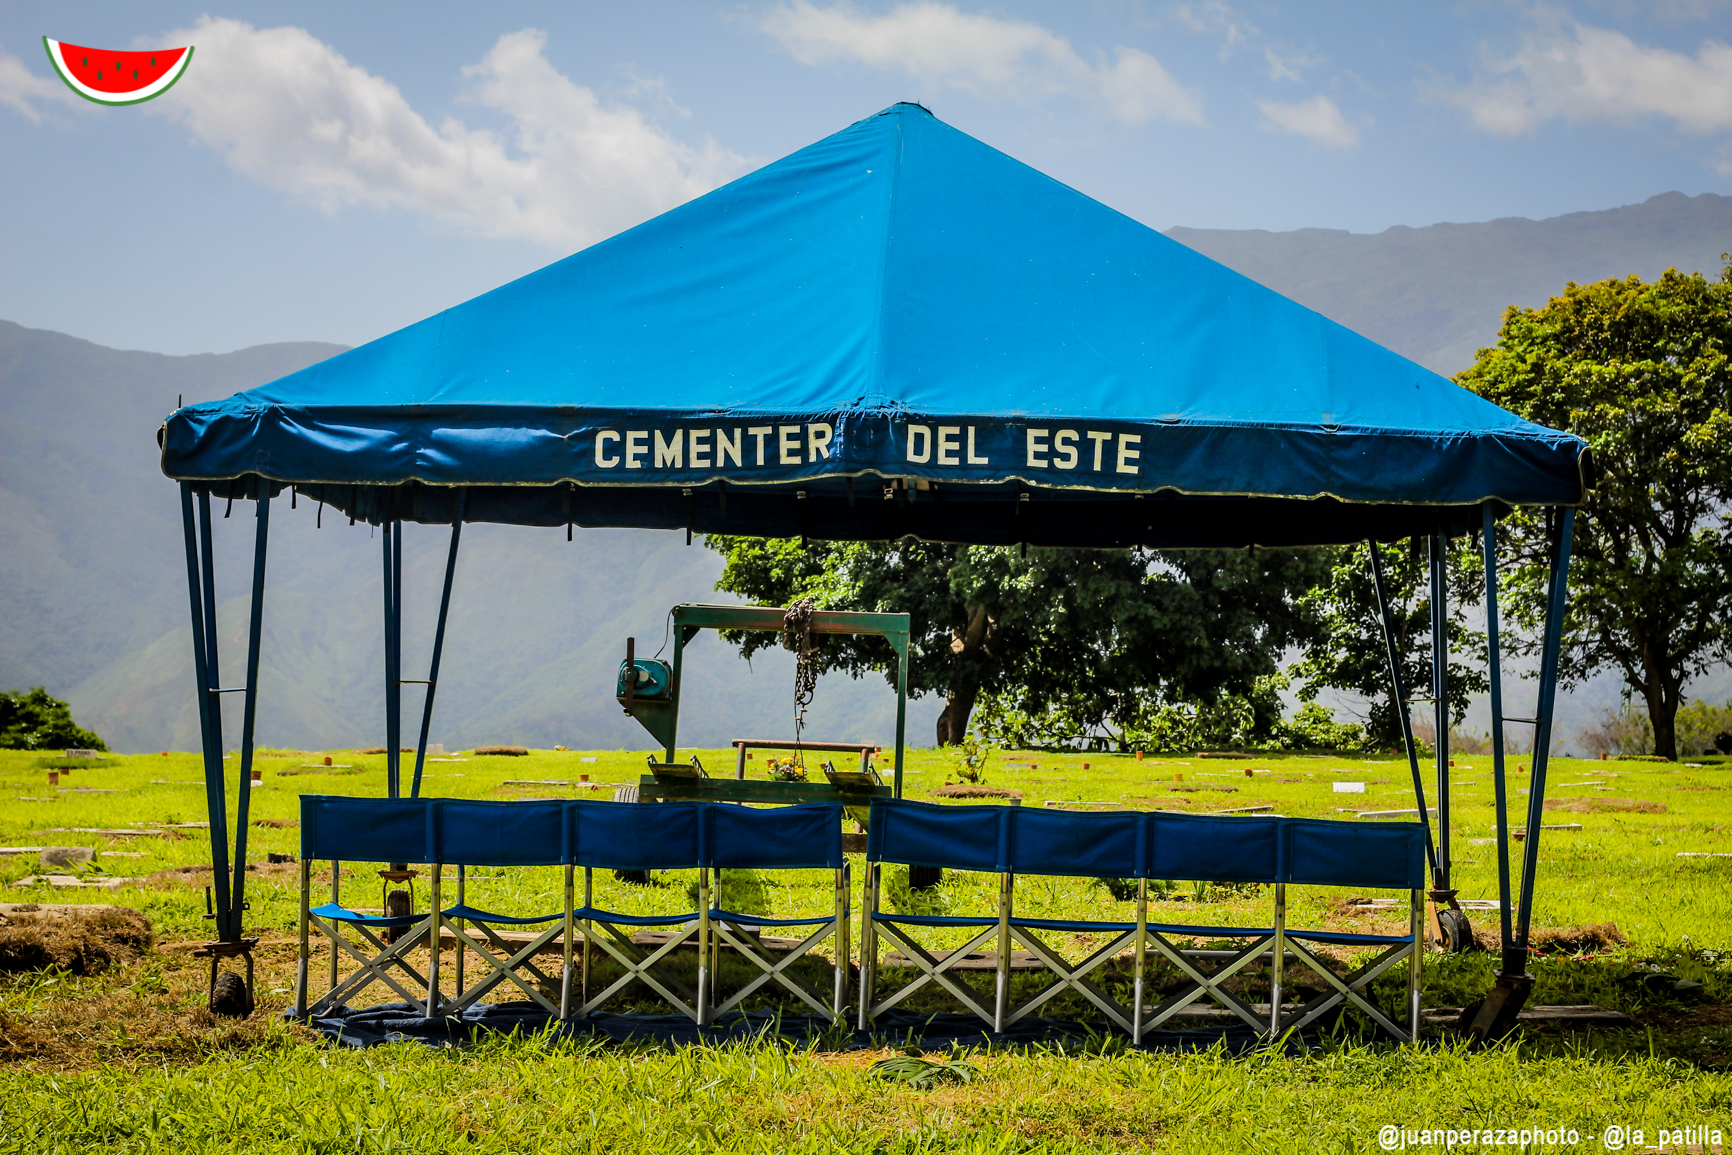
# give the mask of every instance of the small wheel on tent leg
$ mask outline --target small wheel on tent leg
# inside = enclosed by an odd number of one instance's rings
[[[1462,953],[1476,949],[1477,943],[1470,923],[1465,913],[1459,910],[1446,908],[1439,910],[1437,915],[1438,923],[1443,935],[1442,949],[1448,953]]]
[[[909,886],[911,890],[930,890],[936,888],[942,880],[943,870],[939,867],[916,865],[909,865],[908,870]]]

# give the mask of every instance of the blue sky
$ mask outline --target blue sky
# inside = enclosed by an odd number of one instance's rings
[[[904,99],[920,100],[946,121],[1155,227],[1383,229],[1606,208],[1667,191],[1732,193],[1732,4],[1713,0],[1394,4],[1175,3],[833,4],[830,0],[667,4],[105,4],[9,2],[0,9],[0,318],[128,348],[190,354],[287,339],[359,343],[525,273]],[[41,36],[102,49],[196,45],[194,62],[177,88],[148,105],[107,109],[77,99],[52,76]]]

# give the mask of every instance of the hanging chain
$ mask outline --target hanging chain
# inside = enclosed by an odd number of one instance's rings
[[[783,645],[797,655],[794,685],[795,726],[795,743],[794,762],[804,771],[804,763],[802,742],[806,711],[813,698],[819,670],[811,642],[811,622],[817,606],[811,597],[797,599],[785,612],[783,627]]]

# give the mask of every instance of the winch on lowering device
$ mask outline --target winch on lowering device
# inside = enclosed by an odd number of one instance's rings
[[[616,697],[623,709],[639,721],[663,749],[660,759],[652,755],[636,794],[642,800],[688,799],[783,804],[821,801],[842,802],[863,815],[873,797],[901,797],[910,616],[905,614],[865,613],[814,610],[806,602],[793,608],[682,604],[671,609],[672,661],[636,657],[635,639],[628,639],[626,657],[616,677]],[[800,659],[796,697],[808,701],[815,666],[809,662],[811,634],[850,634],[885,637],[896,655],[897,712],[892,784],[884,785],[870,759],[879,749],[870,743],[806,742],[800,732],[804,711],[798,709],[794,741],[736,739],[736,772],[733,778],[710,777],[695,756],[686,762],[675,762],[682,661],[686,644],[705,628],[723,630],[768,630],[790,635]],[[791,775],[785,780],[747,780],[744,773],[749,750],[759,748],[792,750],[794,763],[804,769],[805,753],[848,753],[859,757],[859,766],[824,764],[823,775]]]

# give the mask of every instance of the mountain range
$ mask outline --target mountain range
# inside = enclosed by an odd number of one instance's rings
[[[105,348],[71,336],[0,322],[0,664],[0,687],[45,685],[119,750],[191,748],[197,740],[178,491],[159,471],[153,433],[178,402],[212,399],[261,384],[341,351],[340,346],[303,341],[186,357]],[[715,601],[720,557],[675,533],[580,529],[570,544],[559,531],[477,525],[465,529],[432,740],[455,747],[494,742],[597,748],[648,748],[649,740],[612,700],[612,677],[629,634],[650,654],[664,638],[666,609],[679,601]],[[1494,339],[1505,307],[1538,305],[1568,282],[1634,275],[1650,279],[1669,267],[1717,275],[1732,240],[1732,196],[1664,194],[1637,205],[1551,218],[1389,229],[1377,234],[1170,229],[1168,235],[1441,373],[1456,373]],[[379,539],[370,527],[281,502],[273,506],[258,739],[269,745],[335,749],[383,741]],[[713,638],[692,646],[681,739],[702,745],[791,732],[792,657],[779,651],[746,663]],[[807,734],[820,739],[889,741],[895,702],[883,680],[830,677],[821,682]],[[215,533],[223,668],[231,684],[244,661],[245,599],[252,554],[251,503],[238,503]],[[405,677],[426,666],[448,530],[410,525],[406,537]],[[1615,683],[1603,678],[1567,697],[1559,714],[1563,733],[1616,696]],[[910,708],[910,740],[930,743],[939,703],[930,698]],[[421,690],[405,693],[406,715],[418,725]],[[1732,689],[1723,670],[1698,692]],[[238,734],[238,716],[224,723],[230,744]]]

